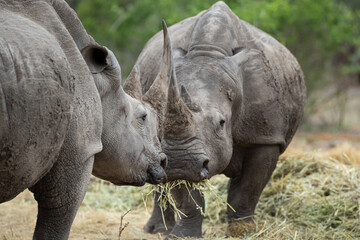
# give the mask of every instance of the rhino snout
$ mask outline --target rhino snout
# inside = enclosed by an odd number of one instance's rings
[[[186,180],[192,182],[199,182],[205,179],[211,178],[210,177],[209,164],[210,160],[206,157],[191,160],[181,159],[177,159],[169,158],[169,163],[167,169],[166,167],[167,179],[168,181],[172,181],[180,179]]]
[[[165,169],[167,165],[167,158],[165,154],[163,153],[162,152],[159,156],[160,160],[160,165],[158,165],[154,167],[150,167],[147,171],[147,182],[151,184],[158,184],[166,181],[166,176]]]

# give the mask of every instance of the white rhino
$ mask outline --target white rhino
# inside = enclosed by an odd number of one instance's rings
[[[216,174],[224,174],[229,177],[228,202],[235,210],[228,209],[228,236],[239,236],[245,226],[253,223],[254,211],[259,198],[275,167],[279,157],[289,144],[302,118],[306,95],[306,88],[302,71],[297,61],[290,51],[269,35],[238,18],[224,2],[218,2],[207,10],[173,25],[168,29],[171,39],[173,58],[169,64],[174,66],[170,79],[164,79],[164,84],[170,83],[167,103],[164,112],[162,148],[168,159],[168,166],[166,170],[168,180],[183,179],[196,182]],[[175,223],[173,213],[170,209],[164,213],[172,235],[184,237],[201,237],[202,216],[185,188],[173,190],[179,210],[188,215]],[[159,32],[148,42],[136,62],[142,70],[140,79],[143,93],[148,91],[159,71],[163,40]],[[145,228],[148,232],[164,231],[162,215],[156,203],[154,212]],[[193,197],[200,206],[204,206],[204,199],[198,191],[193,191]]]
[[[111,51],[95,42],[87,33],[74,11],[63,0],[34,0],[30,1],[14,0],[0,0],[0,203],[10,200],[28,187],[33,192],[38,204],[38,216],[33,239],[67,239],[73,220],[87,189],[91,173],[116,184],[142,185],[146,182],[155,183],[161,182],[165,177],[166,156],[162,153],[157,135],[157,116],[140,101],[125,93],[121,85],[121,72],[119,64]],[[135,82],[139,75],[139,68],[135,67],[129,78]]]

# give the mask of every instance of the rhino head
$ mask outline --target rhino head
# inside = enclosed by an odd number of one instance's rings
[[[121,85],[121,69],[113,53],[107,48],[100,46],[88,46],[81,51],[93,76],[102,101],[103,123],[102,138],[103,150],[95,156],[93,171],[94,175],[118,185],[142,185],[146,182],[155,184],[163,181],[166,177],[164,169],[167,161],[166,156],[161,150],[161,146],[157,134],[157,124],[156,115],[141,102],[141,91],[136,91],[136,83],[139,79],[139,67],[135,66],[128,79],[135,84],[131,93],[136,93],[131,96],[125,92]]]
[[[133,99],[130,101],[137,101],[138,104],[141,104],[141,109],[147,113],[147,121],[142,129],[143,137],[160,151],[161,147],[160,141],[163,137],[163,127],[169,88],[169,82],[172,71],[171,64],[171,49],[170,40],[167,33],[165,22],[163,22],[164,34],[164,44],[160,70],[150,89],[144,94],[142,92],[142,88],[140,80],[140,70],[138,65],[135,66],[126,80],[124,84],[124,91]],[[159,170],[158,168],[152,169],[154,173],[160,174],[166,168],[167,162],[166,155],[162,153],[163,160],[159,163],[163,169]],[[166,181],[166,178],[162,178],[155,182],[158,183],[162,180]]]
[[[238,78],[242,76],[240,66],[246,59],[244,52],[239,51],[232,56],[226,56],[221,49],[207,45],[193,45],[187,51],[180,49],[170,50],[173,56],[168,64],[171,65],[170,83],[163,127],[162,149],[168,158],[167,180],[183,179],[196,182],[222,172],[228,165],[231,159],[233,148],[232,125],[233,106],[241,106],[242,88],[239,84]]]

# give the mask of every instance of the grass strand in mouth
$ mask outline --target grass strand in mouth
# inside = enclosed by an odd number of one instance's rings
[[[164,215],[164,211],[170,206],[178,218],[186,217],[188,216],[176,207],[176,201],[171,192],[174,188],[179,187],[185,187],[191,199],[194,203],[202,215],[205,215],[205,211],[196,201],[193,197],[191,191],[194,190],[198,190],[202,195],[206,194],[209,199],[215,199],[216,205],[219,207],[223,207],[223,205],[227,205],[231,210],[235,211],[227,201],[222,198],[222,197],[218,195],[216,190],[209,179],[204,179],[203,181],[195,183],[194,182],[190,182],[186,180],[177,180],[165,183],[162,183],[155,186],[152,185],[150,191],[146,194],[146,198],[150,196],[154,195],[155,192],[159,193],[159,196],[157,200],[160,208],[164,225],[166,230],[168,230],[166,224]],[[144,203],[146,207],[146,201],[144,198]]]

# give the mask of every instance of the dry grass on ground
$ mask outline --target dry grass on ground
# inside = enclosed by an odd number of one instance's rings
[[[257,208],[256,215],[257,232],[243,235],[243,239],[272,239],[276,240],[295,239],[360,239],[360,141],[333,143],[325,138],[326,150],[308,150],[314,146],[304,145],[302,141],[317,143],[322,141],[318,139],[312,140],[302,135],[301,139],[297,139],[281,158],[271,180],[264,190]],[[132,187],[117,187],[100,180],[93,180],[83,203],[78,213],[72,228],[70,239],[117,239],[121,215],[132,209],[123,219],[130,224],[122,232],[121,239],[162,239],[160,235],[145,234],[142,229],[150,215],[152,204],[151,196],[147,195],[151,187],[136,188]],[[0,240],[31,239],[36,217],[36,205],[30,192],[26,191],[13,200],[0,205]],[[224,239],[226,230],[226,207],[224,203],[217,205],[213,195],[206,197],[206,210],[203,228],[205,239]],[[226,200],[226,189],[227,179],[223,176],[217,176],[210,180],[218,197]]]

